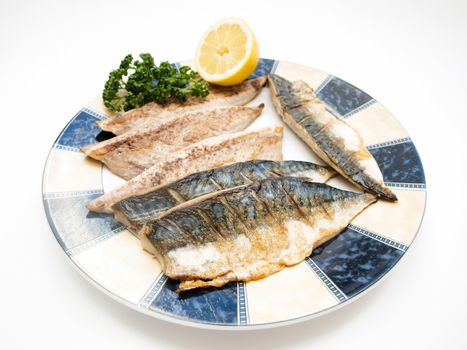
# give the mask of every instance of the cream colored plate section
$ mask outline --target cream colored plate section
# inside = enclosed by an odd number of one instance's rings
[[[346,119],[344,120],[358,131],[364,141],[365,145],[372,145],[384,142],[408,137],[408,134],[391,113],[383,106],[378,102],[376,102]]]
[[[329,75],[329,74],[319,70],[314,69],[301,65],[293,63],[287,62],[279,62],[277,67],[275,73],[286,78],[290,80],[303,80],[307,83],[315,90]]]
[[[114,112],[106,108],[103,103],[102,96],[99,95],[87,103],[87,107],[97,112],[107,116],[110,117],[114,116],[118,114],[117,112]]]
[[[161,271],[159,264],[152,256],[141,249],[139,240],[128,231],[125,230],[120,233],[77,255],[72,259],[93,279],[105,288],[122,298],[137,305]]]
[[[314,273],[306,263],[303,262],[295,266],[287,268],[277,273],[260,280],[246,283],[249,318],[251,324],[260,323],[268,323],[291,319],[311,314],[325,309],[337,304],[337,300]]]
[[[102,189],[101,168],[102,166],[100,162],[86,157],[83,153],[63,150],[53,148],[50,153],[44,173],[44,193],[52,192],[84,191],[89,190]]]
[[[398,202],[394,203],[386,201],[380,200],[366,209],[353,220],[352,224],[359,226],[377,234],[381,235],[396,241],[409,245],[413,240],[423,216],[426,198],[426,194],[425,190],[417,190],[399,189],[391,187],[391,190],[395,193],[398,198]]]

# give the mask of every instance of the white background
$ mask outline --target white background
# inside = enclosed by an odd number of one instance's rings
[[[465,202],[467,113],[467,2],[457,1],[252,1],[83,1],[0,1],[0,54],[1,202],[2,233],[0,237],[0,349],[46,348],[51,349],[185,349],[392,349],[412,346],[427,349],[465,349],[467,345],[466,261],[467,251],[466,207]],[[403,259],[384,283],[352,304],[315,320],[277,329],[236,333],[201,330],[178,326],[153,319],[122,306],[88,284],[70,265],[52,235],[43,212],[41,196],[41,174],[48,150],[63,127],[85,102],[100,93],[107,75],[126,53],[150,52],[159,60],[180,60],[193,58],[200,35],[216,20],[237,15],[248,21],[259,39],[262,56],[301,63],[329,72],[362,88],[392,111],[409,132],[421,155],[427,176],[428,200],[424,221],[417,238]]]

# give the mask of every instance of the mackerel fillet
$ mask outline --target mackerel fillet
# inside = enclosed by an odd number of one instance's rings
[[[174,117],[160,123],[147,123],[133,128],[125,133],[105,141],[83,147],[81,151],[87,155],[105,164],[115,174],[127,180],[138,175],[158,161],[166,159],[175,152],[203,139],[223,134],[241,131],[248,127],[261,114],[264,104],[255,107],[235,106],[220,107],[196,111],[192,111],[174,115]]]
[[[375,194],[379,197],[391,201],[396,201],[397,197],[392,191],[384,186],[383,177],[376,161],[366,148],[358,132],[344,121],[335,117],[326,111],[324,105],[318,98],[312,89],[303,81],[291,82],[277,75],[270,75],[268,79],[272,94],[272,100],[277,112],[288,126],[323,160],[356,186]]]
[[[139,233],[144,248],[158,259],[165,274],[171,278],[181,280],[179,291],[211,286],[219,287],[231,281],[248,281],[260,279],[302,261],[311,254],[313,249],[340,233],[356,215],[376,200],[376,196],[369,193],[355,193],[312,182],[301,178],[286,177],[259,181],[247,186],[227,191],[200,202],[173,208],[155,220],[147,223]]]
[[[149,122],[153,122],[164,121],[171,118],[173,114],[182,113],[189,111],[201,110],[224,106],[237,106],[244,105],[254,99],[261,91],[267,80],[265,76],[254,79],[248,80],[240,84],[228,87],[224,87],[212,85],[209,88],[209,94],[206,98],[191,97],[185,102],[181,103],[177,102],[169,103],[162,105],[152,102],[141,107],[130,110],[119,115],[102,120],[97,123],[102,130],[111,132],[118,135],[128,131],[136,126]]]
[[[126,198],[147,193],[161,186],[178,180],[190,174],[238,162],[257,159],[274,160],[282,160],[282,149],[283,127],[278,126],[252,131],[243,131],[235,133],[221,135],[202,140],[190,146],[172,154],[169,158],[155,164],[124,184],[110,191],[88,203],[87,207],[90,211],[112,213],[112,205]]]
[[[241,162],[193,174],[170,184],[164,185],[144,195],[130,197],[115,204],[112,208],[116,219],[135,232],[141,229],[146,222],[157,217],[173,207],[192,200],[214,195],[215,193],[236,187],[248,185],[256,181],[270,178],[291,177],[302,177],[314,182],[324,183],[336,173],[331,168],[318,165],[313,163],[301,161],[283,161],[277,162],[265,160],[254,160]]]

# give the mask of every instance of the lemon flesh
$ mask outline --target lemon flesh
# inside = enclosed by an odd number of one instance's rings
[[[259,49],[257,41],[249,26],[241,19],[228,18],[218,22],[205,33],[198,47],[196,57],[196,64],[199,74],[207,81],[214,84],[227,86],[238,84],[247,78],[255,69],[259,60]]]

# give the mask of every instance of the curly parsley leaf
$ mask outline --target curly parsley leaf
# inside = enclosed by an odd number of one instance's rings
[[[198,73],[187,66],[183,66],[178,70],[168,62],[161,62],[159,66],[155,64],[154,59],[150,53],[143,53],[139,55],[140,60],[133,60],[133,55],[127,55],[121,62],[118,68],[110,72],[102,93],[104,104],[107,108],[116,111],[127,110],[132,109],[153,101],[158,103],[163,104],[171,100],[176,100],[181,102],[185,101],[189,96],[204,97],[209,94],[208,83],[201,78]]]

